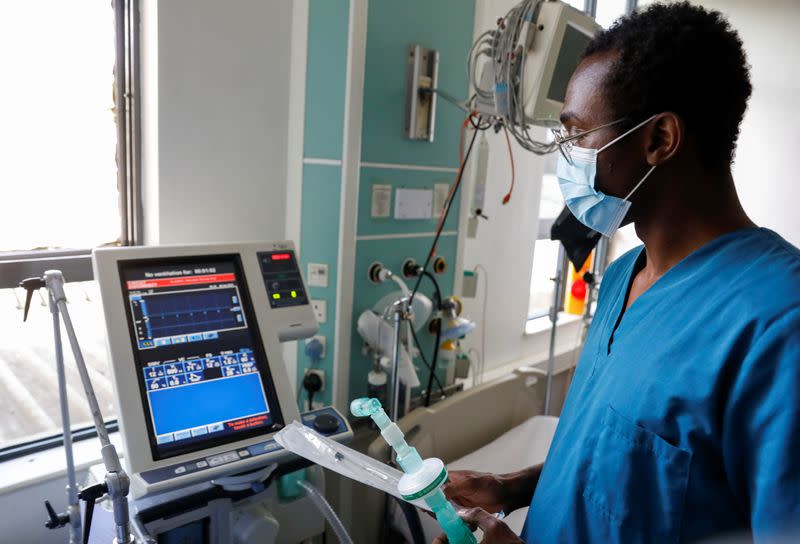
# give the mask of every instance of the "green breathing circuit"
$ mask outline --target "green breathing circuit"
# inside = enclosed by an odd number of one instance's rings
[[[378,399],[372,398],[360,398],[352,401],[350,407],[351,413],[357,417],[371,417],[379,428],[383,437],[395,452],[397,461],[404,473],[398,485],[398,490],[403,498],[409,501],[422,500],[431,508],[439,524],[447,536],[450,544],[477,544],[476,539],[466,524],[458,515],[454,507],[446,498],[441,488],[447,480],[447,472],[442,461],[436,458],[422,459],[417,450],[406,443],[404,435],[397,425],[390,420]]]

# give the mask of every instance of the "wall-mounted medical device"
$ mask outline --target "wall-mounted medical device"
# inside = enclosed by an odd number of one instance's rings
[[[423,47],[418,44],[409,46],[407,54],[406,83],[406,96],[404,134],[407,138],[414,140],[424,140],[432,142],[434,138],[436,107],[436,94],[431,91],[436,88],[438,79],[439,55],[438,51]]]
[[[486,31],[474,44],[468,61],[471,77],[475,75],[480,59],[486,56],[486,60],[481,66],[480,80],[472,80],[476,93],[476,109],[485,114],[504,118],[511,124],[521,126],[532,124],[544,126],[555,126],[564,100],[568,81],[578,64],[582,53],[593,37],[601,28],[591,17],[561,1],[525,0],[510,10],[497,29]]]
[[[134,496],[142,496],[282,460],[288,455],[272,439],[273,434],[292,421],[301,420],[282,358],[279,340],[312,336],[318,329],[291,242],[272,242],[96,249],[92,258],[102,297],[126,465],[132,477]],[[331,437],[351,433],[342,417],[327,429]]]
[[[481,34],[474,43],[468,55],[468,72],[475,95],[461,107],[481,114],[484,120],[504,125],[524,149],[540,154],[554,152],[557,146],[528,131],[534,126],[554,127],[559,125],[559,118],[569,80],[577,66],[586,47],[601,28],[590,16],[561,1],[555,0],[522,0],[498,20],[497,26]]]
[[[525,119],[539,125],[554,126],[559,124],[559,116],[564,101],[568,83],[579,62],[580,57],[593,37],[601,28],[590,16],[562,2],[543,2],[535,22],[531,22],[527,30],[528,34],[535,31],[529,46],[526,40],[525,45],[528,49],[524,57],[524,65],[521,71],[524,112]]]

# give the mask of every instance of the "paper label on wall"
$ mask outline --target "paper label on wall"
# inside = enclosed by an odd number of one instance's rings
[[[438,219],[446,203],[450,188],[449,184],[443,183],[434,184],[434,194],[432,210],[432,217]]]
[[[395,193],[395,198],[394,219],[430,219],[432,215],[433,203],[433,191],[428,189],[408,189],[398,188]]]
[[[390,211],[392,186],[383,184],[374,184],[372,187],[371,210],[371,218],[386,218],[390,217]]]

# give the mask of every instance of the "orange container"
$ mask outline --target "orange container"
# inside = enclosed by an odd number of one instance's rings
[[[583,278],[584,273],[591,270],[593,254],[591,254],[586,260],[582,268],[576,272],[572,264],[569,265],[569,280],[565,300],[565,312],[577,315],[582,315],[584,311],[588,287]]]

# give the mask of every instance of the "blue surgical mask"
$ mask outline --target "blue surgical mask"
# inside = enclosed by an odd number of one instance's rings
[[[599,149],[584,148],[573,146],[569,151],[571,164],[563,154],[558,158],[557,173],[560,188],[566,204],[575,217],[586,226],[610,238],[618,229],[631,206],[630,197],[654,171],[655,165],[651,168],[627,196],[623,199],[605,194],[595,188],[597,158],[598,154],[652,120],[654,115],[613,140]]]

